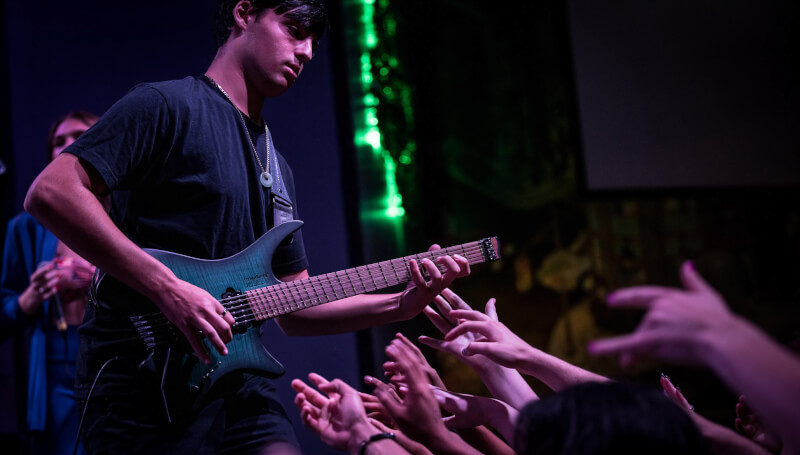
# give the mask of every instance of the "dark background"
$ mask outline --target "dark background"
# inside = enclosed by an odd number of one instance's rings
[[[622,0],[611,3],[569,0],[570,27],[588,187],[593,190],[800,185],[798,150],[800,146],[800,92],[798,88],[800,53],[797,1],[771,0],[756,3],[709,0],[656,3]]]
[[[474,268],[472,277],[453,286],[474,308],[497,296],[500,319],[535,346],[599,373],[657,386],[659,371],[668,372],[700,413],[731,426],[737,397],[706,371],[649,363],[624,371],[613,360],[588,357],[584,347],[589,340],[634,329],[640,315],[608,311],[602,301],[609,289],[644,283],[678,285],[678,264],[690,258],[733,308],[785,343],[800,337],[800,197],[797,167],[797,7],[789,1],[768,1],[757,9],[717,1],[675,2],[659,6],[626,2],[599,6],[587,1],[522,1],[491,5],[479,0],[379,0],[375,2],[378,44],[371,54],[373,65],[388,55],[401,62],[384,78],[376,78],[369,91],[381,100],[376,111],[388,143],[415,141],[415,152],[396,172],[404,207],[405,255],[424,250],[433,241],[447,246],[493,235],[500,236],[503,260]],[[51,120],[76,107],[100,113],[138,82],[178,78],[203,72],[213,55],[213,1],[138,2],[135,7],[91,0],[77,7],[60,2],[6,3],[3,90],[0,158],[9,165],[9,175],[0,177],[6,218],[20,210],[25,190],[44,164],[45,139]],[[362,264],[364,257],[380,256],[379,247],[358,240],[371,232],[358,207],[373,194],[353,190],[360,172],[352,145],[353,94],[348,92],[346,64],[354,37],[337,20],[301,79],[288,93],[267,103],[264,114],[280,149],[294,169],[312,275]],[[435,330],[421,318],[366,333],[318,338],[287,338],[271,329],[264,339],[290,372],[280,382],[286,408],[298,423],[287,382],[312,370],[357,385],[361,373],[380,374],[380,346],[398,330],[435,335]],[[425,350],[453,390],[485,394],[477,378],[447,357]],[[387,87],[409,89],[413,115],[382,95]],[[307,453],[327,453],[315,437],[296,425]],[[347,17],[360,2],[328,2],[333,17]],[[4,398],[11,400],[13,374],[5,368],[0,376]],[[2,431],[15,431],[11,412]],[[531,382],[540,394],[550,393],[536,381]]]

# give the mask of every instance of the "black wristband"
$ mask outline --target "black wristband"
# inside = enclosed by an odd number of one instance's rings
[[[395,440],[395,433],[384,432],[382,433],[374,434],[367,439],[362,442],[359,451],[359,455],[365,455],[367,446],[371,443],[380,440],[386,439],[390,439]]]

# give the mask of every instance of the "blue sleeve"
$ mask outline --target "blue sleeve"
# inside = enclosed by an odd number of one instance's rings
[[[0,340],[5,339],[25,328],[36,320],[36,316],[29,316],[22,312],[18,303],[19,297],[29,284],[29,276],[35,269],[37,264],[36,251],[36,226],[21,216],[16,216],[9,223],[4,246],[2,269],[2,275],[0,279],[0,296],[2,303],[2,310],[0,314]]]

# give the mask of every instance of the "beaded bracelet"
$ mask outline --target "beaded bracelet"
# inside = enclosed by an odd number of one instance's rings
[[[362,441],[359,451],[359,455],[365,455],[367,446],[371,443],[377,441],[385,439],[390,439],[395,440],[395,434],[393,433],[384,432],[382,433],[375,434],[369,437],[369,439]]]

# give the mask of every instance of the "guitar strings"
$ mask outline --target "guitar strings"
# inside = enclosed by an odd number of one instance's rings
[[[396,274],[394,278],[386,277],[387,270],[379,265],[358,267],[349,271],[343,271],[322,275],[305,280],[294,281],[252,290],[245,294],[244,305],[226,305],[229,310],[243,308],[254,310],[257,316],[267,314],[271,317],[282,314],[288,311],[294,311],[330,301],[410,281],[408,278],[407,257],[384,262],[392,267],[387,272]],[[476,263],[483,258],[482,254],[478,257],[474,254],[476,250],[470,251],[463,247],[463,252],[472,263]],[[275,305],[275,299],[282,301],[294,301],[295,305]],[[236,296],[223,303],[237,303],[242,301],[242,296]],[[378,284],[379,279],[375,279],[374,271],[380,271],[383,276],[383,282]],[[345,280],[349,281],[350,292],[345,284]],[[320,298],[320,287],[323,291]],[[404,272],[401,276],[397,271]],[[307,291],[313,291],[313,295]]]
[[[465,257],[470,264],[485,262],[484,249],[480,242],[472,242],[466,244],[357,267],[342,271],[333,272],[305,279],[276,284],[248,291],[242,294],[219,300],[236,320],[234,326],[247,324],[339,299],[403,283],[409,281],[410,270],[407,263],[412,258],[419,261],[423,258],[434,259],[441,256],[459,253]],[[174,335],[174,327],[161,312],[155,312],[148,315],[142,316],[134,323],[139,329],[140,335],[157,336],[156,330],[165,326],[170,329],[170,333]],[[352,294],[345,287],[345,278],[349,283]],[[435,264],[443,272],[444,266]],[[376,278],[375,271],[382,275]],[[396,276],[387,276],[387,272]],[[372,285],[372,290],[368,285],[370,281]],[[290,303],[282,305],[288,299]],[[320,287],[323,293],[320,297]]]

